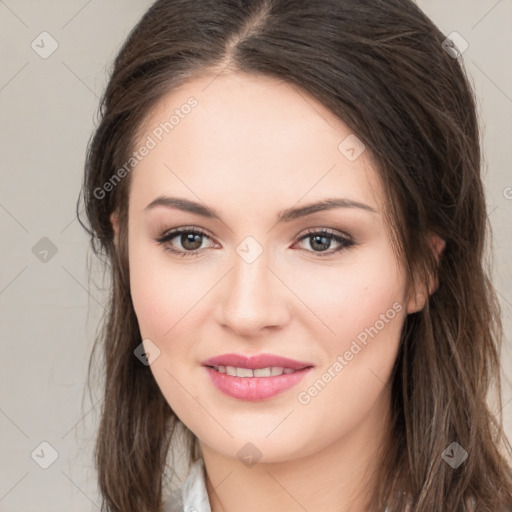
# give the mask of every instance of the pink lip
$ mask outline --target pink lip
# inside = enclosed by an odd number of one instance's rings
[[[207,366],[228,366],[252,369],[258,369],[270,367],[278,367],[289,368],[295,370],[301,370],[305,368],[314,366],[312,363],[296,361],[291,359],[270,354],[261,354],[256,356],[248,357],[238,354],[226,354],[208,359],[202,362],[202,365]]]
[[[226,354],[208,359],[202,362],[212,382],[220,391],[234,398],[253,401],[262,400],[275,396],[298,384],[313,367],[312,363],[298,361],[270,354],[265,354],[249,357],[237,354]],[[224,374],[217,371],[214,367],[229,366],[241,368],[258,369],[270,367],[281,367],[296,370],[292,373],[278,376],[264,377],[240,377]]]
[[[313,367],[308,367],[289,374],[283,374],[279,376],[263,377],[237,377],[221,373],[213,368],[206,366],[205,368],[208,373],[213,384],[221,391],[231,397],[244,400],[255,401],[267,399],[277,395],[298,384]]]

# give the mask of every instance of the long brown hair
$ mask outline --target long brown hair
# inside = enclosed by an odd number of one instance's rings
[[[142,365],[132,352],[142,341],[130,296],[127,248],[127,213],[131,171],[120,179],[119,170],[129,161],[147,116],[165,94],[196,76],[226,72],[243,72],[271,76],[300,88],[327,106],[358,135],[375,158],[387,197],[386,219],[391,227],[393,246],[413,285],[426,282],[434,274],[439,284],[421,311],[408,315],[403,326],[400,349],[392,375],[392,442],[385,450],[371,511],[402,512],[408,503],[412,512],[498,511],[512,506],[511,447],[503,431],[500,357],[503,334],[499,302],[489,276],[490,229],[481,174],[481,157],[475,99],[461,59],[446,51],[445,37],[411,0],[157,0],[130,33],[115,60],[107,88],[101,100],[99,124],[89,142],[82,192],[89,226],[80,221],[89,234],[94,255],[105,258],[111,280],[110,298],[89,365],[98,346],[102,348],[104,375],[104,398],[95,454],[104,512],[158,512],[162,507],[164,485],[175,468],[167,459],[178,431],[183,427],[190,463],[199,457],[197,439],[179,420],[162,395],[148,366]],[[444,451],[456,441],[469,455],[459,467],[453,469],[443,458]],[[436,234],[447,242],[438,263],[429,248],[428,234]],[[120,229],[119,244],[115,243],[110,214],[119,214]],[[497,412],[492,412],[486,401],[491,390],[495,390]]]

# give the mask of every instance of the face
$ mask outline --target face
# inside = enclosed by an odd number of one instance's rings
[[[258,448],[262,462],[284,461],[315,453],[347,437],[371,417],[381,417],[388,404],[388,382],[399,344],[400,331],[406,315],[415,308],[408,295],[405,271],[396,262],[383,215],[384,194],[369,151],[363,148],[347,126],[312,97],[287,84],[261,76],[231,75],[197,79],[169,93],[152,113],[139,143],[149,148],[133,170],[129,199],[128,239],[131,294],[145,348],[155,356],[149,367],[166,399],[176,414],[204,445],[227,457],[234,457],[249,442]],[[205,360],[227,354],[280,356],[309,365],[307,369],[264,378],[224,375],[203,365]],[[328,199],[348,202],[328,209],[300,209]],[[184,200],[180,203],[148,205],[165,196]],[[202,210],[185,211],[185,201],[197,203]],[[227,387],[222,390],[213,383],[221,381]],[[172,128],[164,124],[174,115]],[[215,215],[200,215],[210,209]]]

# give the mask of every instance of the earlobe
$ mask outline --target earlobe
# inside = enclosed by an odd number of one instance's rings
[[[421,289],[423,290],[413,295],[408,302],[407,311],[408,314],[417,312],[423,309],[427,300],[427,297],[425,293],[425,289]],[[436,260],[439,264],[441,254],[445,247],[446,243],[443,239],[436,235],[432,235],[430,239],[430,246],[436,258]],[[438,287],[438,282],[437,277],[433,277],[429,280],[428,293],[428,297],[436,291]]]
[[[425,301],[424,294],[420,292],[419,292],[410,299],[408,304],[407,311],[408,314],[414,313],[422,310],[425,305]]]

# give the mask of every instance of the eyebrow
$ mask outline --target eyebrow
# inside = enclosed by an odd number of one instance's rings
[[[294,220],[317,212],[329,210],[337,208],[355,208],[362,209],[369,212],[378,213],[374,208],[364,203],[345,198],[328,198],[299,207],[292,207],[279,212],[277,220],[280,222],[289,222]],[[193,201],[183,198],[164,196],[159,196],[144,208],[144,211],[148,211],[158,206],[163,206],[168,208],[172,208],[198,215],[207,218],[222,220],[220,216],[215,210]]]

